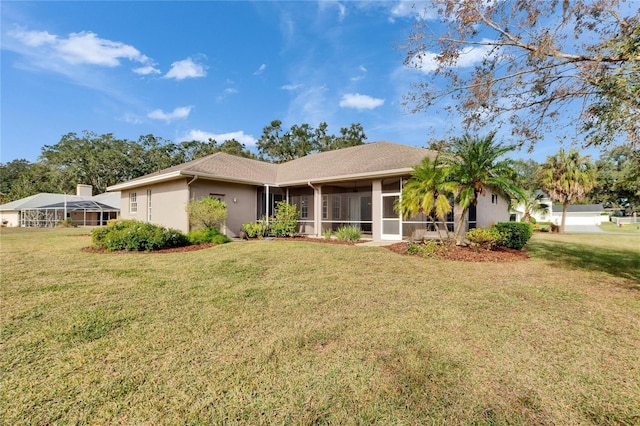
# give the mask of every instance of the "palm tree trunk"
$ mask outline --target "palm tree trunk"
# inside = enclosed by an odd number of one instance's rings
[[[561,219],[561,223],[559,231],[560,234],[564,234],[565,232],[565,224],[566,216],[568,209],[569,202],[567,201],[566,200],[563,204],[563,210]]]
[[[443,241],[440,229],[437,223],[432,216],[427,216],[430,221],[433,222],[437,232],[440,243],[441,242]]]
[[[468,210],[468,208],[463,208],[456,227],[455,232],[456,245],[464,245],[463,236],[463,226],[465,222],[465,218]]]

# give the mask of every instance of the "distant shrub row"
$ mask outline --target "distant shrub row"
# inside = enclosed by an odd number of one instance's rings
[[[97,228],[92,231],[92,237],[93,247],[99,249],[105,249],[109,251],[149,251],[186,246],[192,244],[201,244],[206,243],[223,244],[231,240],[214,228],[210,229],[200,229],[193,231],[186,235],[177,230],[134,220],[125,220],[121,219],[110,221],[106,227]]]

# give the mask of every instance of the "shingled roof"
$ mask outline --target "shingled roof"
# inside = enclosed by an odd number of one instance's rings
[[[280,165],[277,176],[277,183],[284,185],[309,181],[314,182],[349,179],[387,174],[401,174],[409,172],[426,157],[436,158],[435,151],[388,142],[377,142],[337,150],[324,152],[302,157]]]
[[[408,173],[426,157],[435,158],[436,151],[388,142],[376,142],[347,148],[308,155],[286,163],[275,164],[222,153],[218,153],[134,179],[108,188],[110,190],[119,190],[182,177],[191,176],[259,185],[266,184],[285,186],[318,182],[326,182],[380,176],[399,175]]]

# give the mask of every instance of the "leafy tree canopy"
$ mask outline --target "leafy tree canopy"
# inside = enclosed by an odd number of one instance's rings
[[[621,209],[629,214],[640,210],[640,149],[635,149],[628,145],[614,147],[602,153],[599,160],[595,162],[596,170],[597,184],[588,196],[590,201],[596,203],[603,203],[605,207],[610,208]]]
[[[257,144],[260,158],[277,163],[281,163],[305,156],[315,152],[333,150],[363,144],[366,138],[363,128],[360,124],[354,123],[348,128],[341,128],[339,136],[331,135],[327,133],[328,124],[322,121],[315,130],[309,124],[293,125],[289,130],[283,131],[281,120],[274,120],[263,128],[263,133]]]
[[[470,130],[491,126],[509,125],[520,145],[528,144],[530,148],[549,131],[558,132],[557,118],[570,118],[578,131],[584,132],[586,144],[606,145],[625,137],[637,147],[640,142],[640,15],[636,1],[600,0],[536,0],[504,1],[466,0],[432,0],[428,12],[437,11],[446,32],[437,34],[429,27],[429,21],[422,21],[415,25],[406,45],[405,64],[425,72],[426,78],[416,83],[405,101],[415,111],[432,108],[439,100],[449,100],[444,110],[459,113]]]

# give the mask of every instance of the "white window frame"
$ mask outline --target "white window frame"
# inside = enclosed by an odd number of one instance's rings
[[[341,196],[339,195],[334,195],[333,197],[332,212],[332,218],[333,220],[340,219],[341,217]]]
[[[328,195],[324,194],[326,195],[322,195],[322,218],[323,220],[327,220],[329,219],[328,214],[329,207],[328,204]]]
[[[308,196],[306,195],[301,195],[300,198],[300,219],[308,219]]]
[[[132,215],[137,213],[137,193],[135,192],[130,192],[129,195],[129,211]]]
[[[151,222],[152,218],[152,202],[151,197],[152,199],[152,193],[151,189],[148,189],[147,192],[147,221],[150,222]]]

